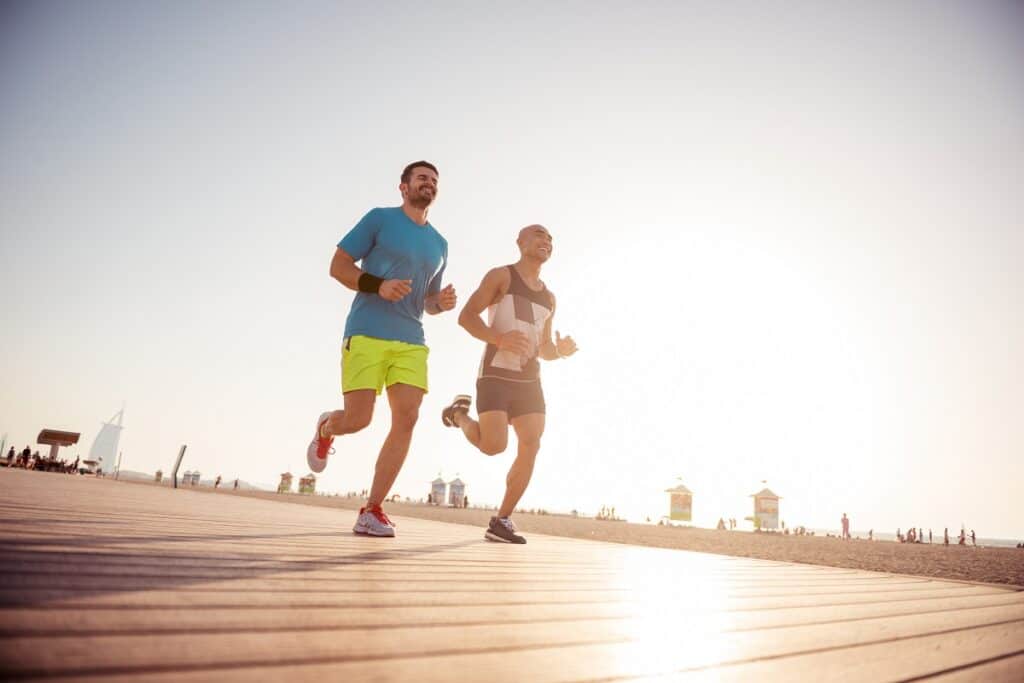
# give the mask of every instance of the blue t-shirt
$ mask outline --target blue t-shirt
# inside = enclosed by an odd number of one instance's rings
[[[357,292],[346,322],[344,337],[360,335],[421,345],[425,342],[422,324],[425,297],[440,291],[447,258],[447,241],[428,223],[422,226],[412,221],[400,207],[372,208],[337,245],[359,263],[363,271],[384,279],[400,279],[411,280],[412,291],[397,302],[390,302],[374,294]]]

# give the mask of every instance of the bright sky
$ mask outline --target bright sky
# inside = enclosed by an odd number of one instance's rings
[[[184,467],[274,486],[281,472],[306,473],[304,453],[318,413],[340,405],[338,347],[352,294],[327,276],[336,241],[371,207],[398,205],[398,175],[406,162],[426,157],[440,168],[440,192],[430,217],[451,245],[448,276],[464,301],[488,268],[515,260],[518,228],[537,221],[551,230],[556,248],[542,275],[560,301],[554,327],[578,340],[577,357],[544,365],[549,422],[533,481],[521,506],[594,513],[604,503],[633,518],[667,514],[667,489],[679,477],[693,492],[696,524],[747,515],[762,479],[781,496],[781,517],[791,526],[833,527],[845,511],[856,529],[974,527],[982,537],[1024,537],[1024,191],[1024,4],[968,1],[891,3],[254,3],[5,3],[0,13],[0,246],[4,274],[0,297],[0,429],[19,450],[45,426],[81,431],[83,456],[103,421],[125,404],[124,468],[169,471],[181,443],[189,444]],[[436,474],[466,479],[471,502],[499,502],[513,453],[484,457],[440,423],[439,412],[455,393],[472,391],[482,346],[457,326],[455,313],[426,319],[432,387],[395,493],[423,498]],[[340,492],[367,488],[389,420],[381,403],[371,429],[342,440],[317,488]]]

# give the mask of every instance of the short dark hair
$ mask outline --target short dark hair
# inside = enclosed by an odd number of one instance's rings
[[[434,173],[439,175],[438,169],[431,163],[422,159],[421,161],[416,161],[409,164],[404,168],[401,177],[401,183],[408,183],[411,178],[413,169],[420,167],[425,167],[434,171]]]

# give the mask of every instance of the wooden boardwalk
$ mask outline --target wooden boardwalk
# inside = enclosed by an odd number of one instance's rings
[[[1024,593],[1005,588],[533,535],[525,547],[484,542],[480,528],[400,518],[396,540],[352,536],[353,512],[54,474],[0,470],[0,662],[3,678],[122,681],[429,681],[804,680],[1024,680]]]

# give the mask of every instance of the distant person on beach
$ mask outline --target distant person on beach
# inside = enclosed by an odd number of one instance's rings
[[[972,528],[970,535],[971,541],[972,546],[976,546],[976,537],[975,532]]]
[[[932,529],[929,529],[928,532],[928,543],[931,544],[932,542]]]
[[[949,540],[948,527],[944,529],[944,545],[948,546],[949,544]]]
[[[868,535],[868,539],[869,541],[873,541],[873,528],[871,529],[869,529]]]
[[[849,519],[844,511],[841,519],[842,537],[845,540],[850,540]]]
[[[220,486],[222,479],[221,475],[218,475],[215,480],[214,487],[216,490]]]
[[[6,456],[8,466],[10,466],[12,462],[15,457],[15,450],[13,446],[11,446]]]
[[[423,313],[438,314],[456,307],[456,294],[453,286],[441,287],[449,245],[428,219],[429,208],[438,194],[438,169],[426,160],[407,164],[400,177],[401,207],[373,208],[339,241],[330,266],[331,276],[356,293],[346,322],[342,351],[342,376],[343,410],[323,412],[317,420],[314,436],[307,449],[307,462],[313,473],[323,472],[335,437],[358,432],[370,424],[377,396],[386,388],[391,414],[391,428],[377,457],[372,487],[353,528],[355,534],[393,538],[394,526],[381,507],[407,456],[422,400],[428,389],[427,356],[422,321]]]
[[[460,312],[459,323],[468,333],[486,344],[476,383],[477,421],[468,415],[472,397],[460,393],[442,412],[443,425],[460,429],[469,443],[486,455],[496,455],[506,451],[509,425],[515,430],[518,443],[517,455],[507,475],[505,495],[497,514],[490,521],[484,537],[497,542],[523,544],[527,540],[518,534],[510,517],[529,483],[545,426],[546,405],[541,384],[539,359],[553,361],[572,356],[578,348],[571,337],[562,337],[556,330],[552,341],[552,323],[557,299],[540,278],[542,265],[552,256],[553,242],[550,232],[543,225],[535,224],[520,229],[516,240],[521,256],[516,263],[491,269]],[[485,324],[480,315],[486,310],[489,321]]]
[[[962,527],[958,540],[958,544],[961,545],[966,545],[966,536],[965,529]]]

